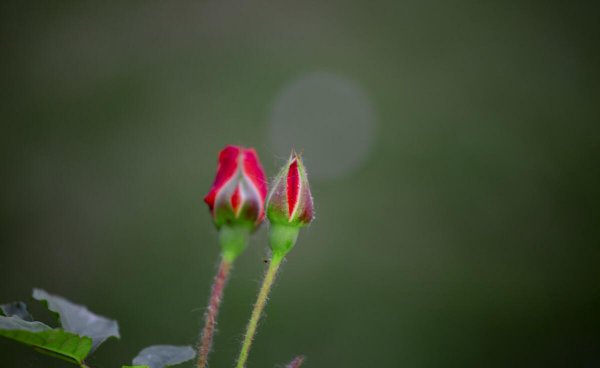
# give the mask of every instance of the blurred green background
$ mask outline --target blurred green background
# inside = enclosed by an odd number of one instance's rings
[[[250,357],[248,367],[274,367],[301,353],[308,355],[306,367],[600,367],[600,228],[599,224],[600,100],[600,25],[596,2],[565,2],[561,5],[523,1],[245,2],[228,0],[193,2],[131,2],[95,4],[75,2],[2,3],[0,19],[1,142],[0,169],[0,302],[28,300],[33,286],[70,298],[120,322],[122,341],[107,341],[88,363],[95,368],[119,367],[148,344],[195,344],[218,255],[215,232],[202,198],[212,183],[218,150],[230,143],[256,147],[269,176],[273,176],[291,148],[304,149],[318,216],[302,234],[280,275]],[[211,367],[231,367],[263,272],[267,229],[263,226],[238,264],[226,293]],[[5,339],[0,339],[1,367],[70,367]],[[50,318],[34,307],[35,314]]]

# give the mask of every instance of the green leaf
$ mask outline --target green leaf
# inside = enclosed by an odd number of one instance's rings
[[[150,368],[162,368],[182,363],[194,358],[196,354],[192,347],[188,346],[154,345],[156,346],[151,346],[144,349],[133,359],[133,366],[146,366]]]
[[[134,366],[122,366],[122,368],[151,368],[145,365],[136,365]]]
[[[16,316],[23,320],[28,321],[33,321],[33,317],[30,315],[24,302],[15,302],[11,303],[0,305],[0,309],[3,315],[9,317]]]
[[[109,337],[115,337],[120,338],[118,322],[105,317],[97,315],[91,312],[84,306],[73,303],[61,297],[50,294],[40,289],[34,289],[33,294],[34,299],[47,302],[48,309],[58,314],[62,326],[64,330],[82,336],[86,336],[92,338],[92,345],[91,350],[92,352]]]
[[[35,321],[33,322],[24,320],[15,315],[8,317],[0,316],[0,335],[17,341],[33,347],[41,352],[56,356],[76,364],[81,364],[90,351],[92,346],[92,340],[88,337],[79,336],[65,331],[61,329],[53,329],[43,323]]]

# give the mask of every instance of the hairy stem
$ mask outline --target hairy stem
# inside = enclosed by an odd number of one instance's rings
[[[205,322],[198,350],[198,359],[197,368],[205,368],[208,363],[208,356],[210,352],[218,314],[222,298],[224,288],[228,279],[231,267],[231,262],[224,259],[222,259],[215,277],[207,310],[205,314]]]
[[[274,281],[281,262],[283,259],[283,255],[279,253],[274,253],[271,259],[263,281],[246,330],[236,368],[244,368],[249,354],[250,348],[254,338],[259,320],[268,298],[268,296]]]
[[[292,361],[286,365],[286,368],[299,368],[302,364],[304,362],[305,358],[304,356],[299,356],[295,358]]]

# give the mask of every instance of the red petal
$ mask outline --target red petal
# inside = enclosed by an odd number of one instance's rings
[[[208,204],[212,212],[213,211],[215,199],[219,191],[224,185],[229,180],[235,175],[238,165],[238,157],[242,148],[235,146],[226,146],[220,153],[216,177],[212,186],[209,192],[203,200]]]
[[[264,217],[264,205],[267,193],[267,180],[265,172],[261,164],[255,149],[245,149],[243,155],[243,167],[244,173],[256,189],[260,197],[260,206],[259,221]]]
[[[231,198],[231,204],[234,211],[235,212],[237,213],[239,207],[241,202],[241,198],[240,189],[239,185],[238,185],[235,190]]]
[[[289,168],[287,178],[287,191],[288,213],[290,217],[291,217],[294,210],[298,201],[299,189],[300,181],[297,160],[293,160]]]

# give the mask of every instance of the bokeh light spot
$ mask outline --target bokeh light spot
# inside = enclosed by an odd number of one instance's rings
[[[311,72],[287,83],[277,95],[273,103],[270,118],[269,134],[271,147],[278,156],[287,157],[292,148],[303,152],[312,179],[329,180],[343,177],[360,167],[368,157],[373,145],[376,121],[374,108],[367,94],[359,84],[351,79],[327,72]]]

